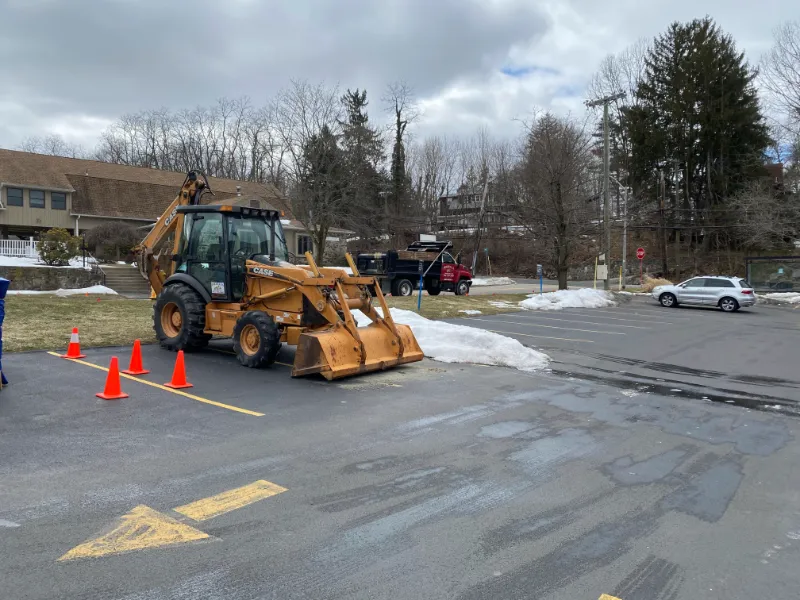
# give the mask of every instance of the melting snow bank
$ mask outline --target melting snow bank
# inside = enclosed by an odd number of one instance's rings
[[[511,285],[516,283],[513,279],[506,277],[491,277],[487,278],[472,278],[472,286],[476,287],[487,286],[494,286]]]
[[[533,295],[519,303],[520,307],[526,310],[561,310],[565,308],[601,308],[615,305],[612,294],[604,291],[586,288],[562,290],[537,295]]]
[[[760,294],[757,296],[781,303],[796,304],[800,304],[800,292],[775,292],[771,293]]]
[[[482,311],[478,310],[470,309],[463,309],[465,310],[460,310],[457,312],[462,313],[469,315],[478,315],[482,314]]]
[[[512,367],[524,371],[534,371],[546,368],[549,362],[547,355],[527,347],[514,339],[481,329],[439,321],[430,320],[410,311],[392,308],[391,314],[396,323],[405,324],[410,326],[425,356],[440,362],[451,363],[465,363]],[[360,325],[368,325],[369,319],[360,311],[353,311],[354,316]]]
[[[90,287],[75,289],[65,289],[38,291],[39,290],[9,290],[8,295],[54,295],[62,297],[74,295],[86,295],[84,294],[97,295],[101,294],[118,295],[115,291],[110,288],[100,285],[90,286]]]
[[[49,266],[42,262],[36,257],[22,257],[0,256],[0,266],[17,267],[39,267],[44,268]],[[49,267],[52,268],[83,268],[83,258],[71,258],[67,266],[59,267]],[[86,270],[90,270],[92,263],[96,262],[92,257],[86,257]]]

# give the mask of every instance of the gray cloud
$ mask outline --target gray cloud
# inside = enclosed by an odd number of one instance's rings
[[[163,106],[178,108],[210,103],[220,97],[248,96],[261,103],[294,78],[368,88],[375,102],[388,82],[405,79],[421,96],[433,94],[455,78],[487,68],[500,68],[512,44],[529,41],[544,33],[548,20],[529,2],[490,4],[461,0],[295,0],[104,0],[0,0],[3,22],[0,55],[14,59],[0,61],[0,101],[20,103],[39,119],[65,114],[82,114],[112,119],[126,112]]]

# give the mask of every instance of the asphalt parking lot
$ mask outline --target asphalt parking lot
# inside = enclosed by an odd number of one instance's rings
[[[285,363],[261,372],[240,367],[225,345],[187,357],[188,378],[195,386],[179,394],[159,386],[169,380],[175,355],[149,345],[143,349],[148,385],[125,377],[121,383],[129,398],[112,402],[97,399],[111,354],[127,363],[128,349],[89,349],[83,365],[43,353],[7,354],[3,367],[12,384],[0,393],[0,598],[148,600],[225,598],[460,599],[526,598],[596,600],[604,594],[624,600],[794,598],[800,579],[795,566],[800,558],[796,418],[785,414],[664,394],[658,386],[635,393],[622,385],[558,371],[583,347],[568,339],[591,340],[598,354],[626,346],[620,338],[662,339],[655,329],[625,337],[599,334],[626,329],[575,322],[578,333],[528,326],[527,331],[562,340],[537,339],[559,361],[553,373],[527,373],[501,368],[423,362],[386,372],[332,383],[317,378],[291,379]],[[760,308],[749,315],[698,315],[680,309],[664,319],[707,337],[717,319],[771,323]],[[634,304],[605,313],[627,324],[647,307]],[[748,341],[751,332],[731,330],[726,345]],[[692,345],[667,337],[668,349]],[[516,314],[497,316],[511,322],[524,318]],[[572,310],[544,318],[565,318]],[[278,361],[292,361],[287,349]],[[732,385],[733,369],[722,383]]]
[[[457,322],[510,335],[524,344],[540,348],[552,357],[555,372],[593,380],[609,382],[632,391],[646,391],[742,405],[752,408],[800,413],[800,373],[797,368],[797,350],[800,346],[800,311],[763,305],[728,314],[712,308],[684,307],[669,309],[662,307],[653,299],[639,296],[614,307],[598,309],[568,309],[561,311],[530,311],[461,319]]]

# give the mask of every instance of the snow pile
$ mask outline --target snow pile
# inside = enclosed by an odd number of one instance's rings
[[[496,286],[511,285],[516,283],[513,279],[506,277],[491,277],[487,278],[472,278],[472,286],[476,287],[489,286]]]
[[[353,275],[352,270],[349,266],[331,266],[333,267],[328,267],[326,268],[340,269],[344,271],[349,275]]]
[[[794,304],[800,304],[800,292],[774,292],[772,293],[768,293],[761,295],[765,298],[779,302],[783,303]]]
[[[481,329],[428,319],[410,311],[392,308],[391,314],[396,323],[405,324],[410,326],[425,356],[440,362],[480,364],[510,367],[525,371],[533,371],[546,368],[550,359],[547,355],[527,347],[514,339]],[[371,321],[360,311],[352,311],[359,325],[368,325]]]
[[[64,297],[74,295],[83,295],[87,294],[94,295],[106,294],[111,295],[118,295],[115,291],[110,288],[100,285],[90,286],[90,287],[75,289],[69,289],[47,290],[43,291],[37,290],[9,290],[8,295],[55,295],[60,297]]]
[[[9,267],[49,267],[38,258],[30,257],[22,257],[0,256],[0,266]],[[55,268],[83,268],[83,259],[80,257],[71,259],[68,266],[60,267],[52,267]],[[91,269],[91,265],[95,262],[93,258],[87,256],[86,261],[86,270]]]
[[[601,308],[615,305],[612,294],[604,291],[586,288],[563,290],[537,295],[533,295],[519,303],[520,307],[526,310],[561,310],[565,308]]]
[[[463,310],[460,310],[457,312],[462,313],[469,315],[479,315],[483,313],[479,310],[467,309]]]

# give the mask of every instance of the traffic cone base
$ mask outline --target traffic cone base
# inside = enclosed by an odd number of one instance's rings
[[[151,371],[143,369],[143,364],[141,352],[140,340],[136,339],[134,343],[129,368],[121,372],[130,375],[142,375],[147,374]]]
[[[115,400],[129,397],[129,395],[122,392],[121,387],[121,383],[117,356],[112,356],[105,385],[104,391],[95,395],[98,397],[105,400]]]
[[[180,350],[177,355],[174,369],[171,381],[169,383],[163,384],[167,387],[174,389],[182,389],[194,387],[187,381],[186,374],[184,356],[183,350]]]
[[[78,333],[78,328],[73,328],[68,347],[67,353],[61,356],[62,358],[69,359],[81,359],[87,356],[81,353],[79,336]]]

